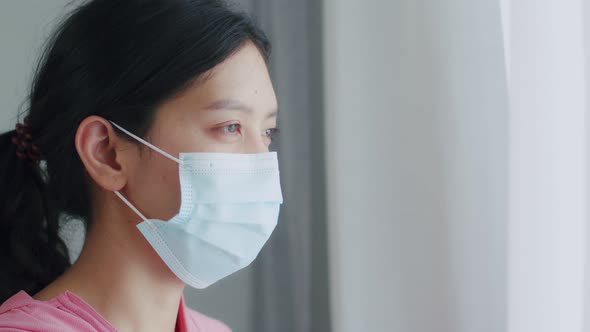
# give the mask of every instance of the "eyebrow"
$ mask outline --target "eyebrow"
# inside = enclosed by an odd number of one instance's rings
[[[205,107],[206,110],[236,110],[245,112],[249,113],[253,113],[253,109],[250,107],[244,104],[239,101],[232,99],[221,99],[217,100]],[[278,110],[275,109],[268,114],[266,118],[269,118],[277,116]]]

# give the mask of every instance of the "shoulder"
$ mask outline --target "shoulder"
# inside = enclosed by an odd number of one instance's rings
[[[198,312],[187,307],[185,310],[185,314],[187,318],[194,326],[198,327],[198,331],[209,332],[231,332],[231,329],[227,325],[220,321],[216,319],[207,316]]]
[[[39,307],[23,290],[4,302],[0,307],[0,331],[58,331],[59,327],[54,326],[55,321],[52,321],[50,312],[47,308]]]
[[[27,307],[22,307],[13,309],[0,313],[0,332],[9,331],[41,331],[56,332],[60,329],[58,329],[42,319],[40,319],[37,315],[30,313]]]
[[[25,292],[21,291],[10,298],[0,306],[0,332],[9,331],[42,331],[47,332],[88,331],[96,331],[97,329],[79,316],[74,312],[63,306],[58,300],[52,301],[39,301],[32,298]]]

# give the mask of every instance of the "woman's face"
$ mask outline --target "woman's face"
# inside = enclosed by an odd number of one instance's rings
[[[147,135],[148,141],[174,156],[184,152],[267,153],[276,126],[277,110],[277,101],[264,59],[254,44],[248,43],[243,47],[180,94],[163,104],[156,113],[153,123]],[[180,192],[177,163],[143,146],[132,164],[128,165],[127,182],[122,193],[148,218],[167,220],[177,214],[180,206]],[[133,220],[138,218],[132,214]]]

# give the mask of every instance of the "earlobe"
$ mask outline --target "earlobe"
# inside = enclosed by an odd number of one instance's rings
[[[123,165],[123,155],[118,154],[117,145],[124,143],[116,134],[110,122],[101,117],[93,115],[86,118],[82,121],[78,127],[75,138],[75,146],[80,158],[90,177],[103,189],[111,191],[119,190],[126,184],[126,178]]]

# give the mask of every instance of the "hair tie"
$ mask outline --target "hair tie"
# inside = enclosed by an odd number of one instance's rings
[[[40,151],[39,147],[32,142],[32,136],[30,128],[30,120],[28,116],[24,118],[24,123],[17,123],[15,127],[15,134],[12,138],[12,143],[16,145],[16,154],[19,159],[33,163],[38,163],[40,160]]]

